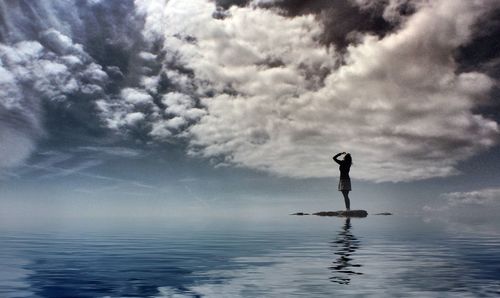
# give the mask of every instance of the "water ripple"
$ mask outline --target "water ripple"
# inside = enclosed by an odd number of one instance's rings
[[[454,234],[439,226],[426,226],[421,222],[414,223],[423,229],[415,231],[414,226],[398,224],[402,219],[394,217],[389,219],[338,220],[326,221],[322,219],[305,221],[301,230],[292,224],[289,229],[270,225],[263,229],[237,229],[226,230],[207,228],[203,230],[180,229],[161,232],[146,229],[134,232],[105,230],[26,232],[5,231],[0,236],[0,297],[273,297],[303,296],[308,297],[329,297],[336,295],[399,297],[493,297],[500,295],[500,240],[492,235]]]

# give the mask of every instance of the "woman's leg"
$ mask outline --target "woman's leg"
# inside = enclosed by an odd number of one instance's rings
[[[343,193],[346,209],[346,210],[350,210],[350,202],[349,195],[348,197],[349,192],[348,190],[344,190],[343,192],[342,190],[342,195]]]

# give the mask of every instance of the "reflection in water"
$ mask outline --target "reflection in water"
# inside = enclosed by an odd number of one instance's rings
[[[362,266],[363,265],[353,263],[352,255],[359,247],[360,242],[350,231],[351,225],[349,216],[347,217],[342,228],[339,232],[335,240],[331,242],[331,247],[334,248],[337,259],[333,262],[333,266],[328,268],[332,270],[333,276],[329,278],[332,282],[342,284],[349,284],[352,275],[362,275],[362,273],[353,271],[353,268]]]
[[[321,297],[367,296],[371,293],[380,293],[385,297],[500,297],[500,238],[497,234],[482,234],[445,230],[438,224],[422,222],[419,218],[403,217],[373,217],[354,222],[352,229],[348,219],[335,219],[339,227],[332,231],[332,227],[317,217],[302,217],[285,223],[271,222],[257,223],[226,221],[196,227],[189,222],[155,221],[147,225],[140,221],[131,221],[112,228],[108,225],[91,223],[87,220],[75,227],[67,226],[37,231],[37,227],[24,230],[10,230],[0,223],[0,297],[45,297],[56,298],[79,297]]]

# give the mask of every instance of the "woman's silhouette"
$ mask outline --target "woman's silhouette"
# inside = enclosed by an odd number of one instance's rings
[[[342,192],[344,199],[347,212],[350,210],[350,206],[349,191],[351,191],[351,183],[349,174],[350,168],[352,164],[352,159],[350,154],[345,152],[336,154],[332,159],[339,164],[340,176],[338,187],[338,190]],[[344,154],[343,160],[339,160],[338,157]]]

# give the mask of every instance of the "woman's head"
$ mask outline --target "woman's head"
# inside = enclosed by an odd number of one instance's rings
[[[350,154],[351,153],[347,153],[344,157],[344,161],[348,162],[349,165],[353,164],[352,163],[352,158]]]

